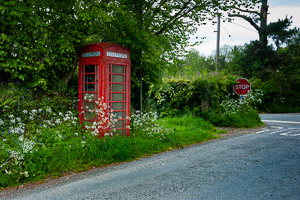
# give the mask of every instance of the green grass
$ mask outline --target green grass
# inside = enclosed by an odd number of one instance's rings
[[[166,118],[164,119],[166,128],[170,128],[174,130],[174,135],[178,139],[178,143],[182,146],[188,145],[205,141],[216,138],[216,133],[220,133],[211,123],[205,122],[203,119],[193,116],[186,115],[182,117]]]
[[[223,115],[215,113],[206,113],[203,117],[209,121],[216,126],[232,127],[243,128],[249,128],[262,126],[264,124],[261,120],[257,111],[255,110],[249,110],[251,111],[243,112],[238,112],[228,115]]]

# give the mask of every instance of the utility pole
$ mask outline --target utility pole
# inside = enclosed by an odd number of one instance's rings
[[[216,71],[218,71],[219,58],[219,54],[220,40],[220,15],[218,15],[217,30],[217,38],[216,53]]]

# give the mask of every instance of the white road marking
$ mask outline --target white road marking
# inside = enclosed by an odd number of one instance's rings
[[[273,131],[267,134],[272,135],[273,135],[273,134],[285,131],[287,131],[282,129],[277,131]]]
[[[268,131],[270,131],[270,129],[263,129],[263,130],[256,132],[253,134],[258,134]]]
[[[300,136],[300,134],[290,134],[289,132],[287,133],[282,133],[279,135],[284,136],[292,136],[290,137]]]
[[[264,122],[268,122],[281,123],[285,123],[296,124],[300,124],[300,122],[289,121],[285,121],[273,120],[261,120]]]

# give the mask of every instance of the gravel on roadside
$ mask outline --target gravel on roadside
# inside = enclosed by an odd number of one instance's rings
[[[260,127],[248,128],[239,128],[223,127],[215,127],[219,130],[226,131],[226,133],[222,134],[217,135],[220,136],[222,138],[232,137],[245,135],[248,134],[257,132],[267,127],[268,127],[268,125],[264,125]]]

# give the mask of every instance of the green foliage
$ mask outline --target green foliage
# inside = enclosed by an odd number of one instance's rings
[[[237,94],[233,93],[233,84],[236,80],[236,77],[227,75],[223,73],[209,73],[211,74],[200,76],[193,81],[185,80],[165,80],[163,84],[158,88],[152,88],[152,96],[156,101],[156,108],[161,116],[173,117],[174,116],[181,116],[189,113],[198,116],[200,116],[218,126],[241,127],[253,127],[263,125],[256,110],[261,103],[264,96],[261,90],[256,90],[252,88],[252,92],[245,96],[243,100],[239,99]]]
[[[51,89],[53,84],[60,80],[67,84],[72,74],[76,71],[79,49],[86,44],[105,41],[119,44],[131,49],[133,105],[137,104],[139,96],[139,86],[143,83],[143,95],[147,94],[150,85],[159,82],[162,74],[173,69],[176,64],[177,59],[188,45],[189,35],[195,33],[198,25],[204,25],[207,19],[212,20],[222,10],[230,10],[232,4],[241,4],[248,7],[257,2],[232,0],[228,1],[201,1],[197,0],[187,1],[183,0],[175,1],[122,0],[114,1],[79,0],[69,1],[54,1],[42,0],[22,1],[14,0],[8,1],[0,0],[0,7],[1,16],[0,21],[0,72],[6,74],[0,77],[0,81],[17,80],[31,88],[46,90]]]
[[[287,17],[283,20],[278,19],[278,21],[269,24],[267,29],[268,35],[271,39],[272,38],[275,43],[276,47],[278,48],[284,44],[298,32],[299,32],[299,29],[297,28],[289,29],[292,23],[292,17],[288,18]]]
[[[208,120],[215,125],[220,126],[229,127],[248,128],[262,126],[263,124],[261,120],[257,111],[253,110],[250,110],[246,112],[238,112],[228,115],[221,115],[220,113],[210,112],[204,113],[203,112],[202,117]]]
[[[218,133],[220,133],[212,124],[207,122],[200,118],[192,115],[185,115],[181,117],[164,118],[159,122],[163,123],[165,127],[174,131],[173,135],[177,135],[178,139],[181,139],[176,142],[182,146],[188,145],[192,143],[197,143],[216,138]]]
[[[183,118],[169,119],[171,118],[157,120],[154,113],[145,113],[140,116],[133,116],[132,136],[128,137],[120,135],[110,136],[100,138],[94,137],[90,131],[82,129],[78,124],[78,120],[71,112],[63,113],[53,113],[49,106],[47,111],[50,116],[39,125],[37,119],[43,118],[43,111],[29,111],[31,117],[34,112],[34,121],[33,125],[38,125],[33,129],[24,131],[15,127],[26,121],[26,116],[20,116],[20,120],[10,121],[16,119],[15,115],[10,117],[9,127],[0,133],[0,189],[46,178],[50,176],[60,176],[67,173],[85,170],[91,167],[98,167],[113,163],[128,161],[147,155],[200,142],[215,138],[218,131],[210,124],[198,118],[190,116],[184,116]],[[140,123],[143,123],[143,131],[141,128]],[[160,131],[163,129],[169,131]]]
[[[196,78],[201,74],[206,74],[206,73],[214,71],[216,66],[215,61],[213,57],[209,57],[201,56],[198,51],[194,50],[196,49],[191,49],[187,53],[182,60],[178,60],[177,62],[177,66],[173,68],[175,70],[173,71],[169,71],[168,76],[174,78],[179,79],[183,79],[192,80]]]
[[[262,109],[268,112],[299,112],[300,110],[299,106],[300,102],[300,94],[299,90],[300,84],[300,66],[299,62],[300,54],[299,47],[300,49],[300,34],[298,31],[298,35],[288,41],[288,46],[284,48],[279,48],[276,53],[276,55],[279,59],[280,62],[278,64],[276,70],[273,74],[273,76],[266,80],[265,79],[262,88],[267,95],[264,101],[266,103]]]
[[[73,93],[73,90],[69,88],[62,89],[62,88],[56,91],[48,91],[48,93],[42,92],[35,92],[23,86],[21,86],[19,82],[11,82],[7,84],[0,83],[0,118],[5,119],[12,114],[18,116],[24,116],[24,110],[36,110],[41,108],[45,108],[49,106],[52,107],[54,112],[65,112],[69,110],[77,110],[77,92]],[[65,91],[68,90],[68,92]]]
[[[251,127],[255,127],[263,125],[258,113],[256,110],[258,106],[262,103],[263,94],[261,90],[253,90],[241,99],[234,99],[235,94],[226,96],[222,101],[218,110],[211,110],[208,112],[204,112],[200,113],[200,116],[209,121],[215,125],[219,126],[234,127],[244,127],[248,128]]]
[[[263,47],[260,45],[258,41],[254,41],[240,48],[234,48],[231,53],[232,57],[226,65],[228,72],[237,74],[241,76],[249,78],[253,88],[258,88],[264,91],[264,95],[262,99],[264,103],[259,106],[259,110],[270,112],[299,112],[299,88],[299,63],[299,49],[300,45],[299,40],[299,30],[298,33],[289,39],[285,38],[287,47],[281,47],[274,50],[271,46]]]
[[[208,74],[201,75],[193,81],[187,80],[175,80],[177,79],[164,80],[164,84],[160,85],[160,87],[153,87],[151,95],[157,102],[156,106],[161,116],[169,116],[182,115],[186,113],[192,113],[196,114],[199,112],[207,111],[209,108],[214,109],[218,109],[221,102],[227,94],[232,93],[232,86],[237,78],[233,76],[218,72],[212,72]]]
[[[62,172],[66,170],[66,165],[74,166],[76,159],[74,161],[74,155],[70,155],[69,148],[73,145],[78,147],[79,143],[82,149],[84,147],[86,135],[78,124],[78,119],[72,112],[62,113],[63,112],[53,113],[51,107],[44,108],[40,108],[37,110],[23,110],[22,114],[15,116],[14,114],[8,113],[7,118],[1,118],[0,121],[1,126],[0,147],[1,152],[0,169],[0,175],[1,179],[0,184],[0,188],[4,187],[8,185],[13,185],[36,179],[45,176],[45,172],[49,173],[54,172]]]
[[[52,1],[44,0],[20,1],[15,0],[9,1],[0,0],[1,17],[0,22],[1,26],[0,49],[0,73],[5,72],[10,79],[19,80],[28,87],[33,88],[39,88],[46,90],[59,80],[63,80],[66,74],[74,70],[77,66],[77,56],[79,48],[90,41],[91,28],[96,22],[100,27],[102,20],[106,21],[109,16],[105,10],[93,5],[93,1],[88,0],[82,1]],[[95,17],[103,19],[99,22]],[[8,81],[6,77],[2,77],[4,81]]]
[[[262,45],[257,41],[251,41],[250,44],[245,44],[243,48],[236,48],[232,51],[233,55],[234,55],[232,59],[228,61],[227,68],[230,73],[238,73],[242,76],[246,78],[250,78],[255,77],[262,79],[268,78],[272,73],[276,69],[278,61],[275,55],[276,53],[271,45],[267,46]]]

